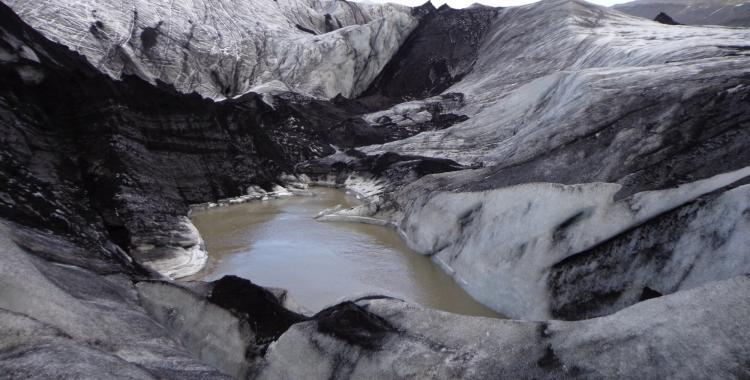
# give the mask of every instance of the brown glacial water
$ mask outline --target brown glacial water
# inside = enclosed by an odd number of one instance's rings
[[[205,241],[209,255],[207,266],[192,279],[211,281],[226,275],[242,276],[262,286],[286,288],[296,303],[314,312],[341,300],[359,295],[377,293],[415,302],[430,308],[468,315],[500,317],[497,313],[474,300],[428,258],[411,250],[392,228],[368,224],[337,222],[322,222],[312,219],[322,210],[340,205],[350,207],[359,204],[357,200],[340,190],[315,187],[313,197],[301,196],[254,202],[193,212],[192,219]]]

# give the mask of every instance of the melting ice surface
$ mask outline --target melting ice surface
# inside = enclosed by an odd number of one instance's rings
[[[205,268],[193,278],[210,281],[232,274],[247,278],[260,285],[288,289],[295,301],[311,311],[317,311],[343,299],[363,294],[383,294],[418,303],[427,307],[461,314],[498,317],[497,313],[475,301],[428,258],[411,251],[392,229],[386,227],[354,223],[320,222],[313,219],[321,210],[339,205],[349,207],[357,204],[357,200],[339,190],[317,188],[313,197],[293,197],[260,202],[255,202],[195,212],[191,218],[205,240],[210,258]]]

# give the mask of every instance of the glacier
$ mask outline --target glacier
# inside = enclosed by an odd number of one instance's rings
[[[0,7],[0,128],[0,320],[0,372],[18,377],[249,378],[611,378],[747,378],[750,194],[750,29],[664,25],[577,0],[547,0],[519,7],[455,9],[311,0],[59,1],[6,0]],[[206,246],[188,217],[192,207],[212,207],[307,192],[315,184],[347,188],[365,203],[356,208],[324,210],[317,220],[371,223],[393,227],[417,253],[428,255],[476,299],[513,319],[474,318],[431,310],[384,296],[355,297],[319,311],[300,311],[282,290],[267,289],[232,275],[213,282],[173,280],[196,272],[206,263]]]
[[[278,80],[297,92],[318,97],[331,98],[339,94],[350,98],[365,90],[417,23],[408,7],[389,4],[383,5],[352,3],[341,1],[299,0],[265,0],[255,1],[225,0],[212,1],[134,0],[113,3],[99,0],[71,1],[37,0],[5,1],[27,22],[53,40],[71,47],[85,56],[99,69],[115,78],[119,78],[124,74],[136,75],[152,83],[158,80],[173,85],[182,92],[196,92],[211,99],[222,99],[243,94],[258,86]]]
[[[553,317],[558,294],[574,297],[562,284],[551,285],[548,274],[556,264],[673,209],[687,205],[709,192],[718,191],[746,177],[748,157],[742,143],[747,141],[747,98],[748,31],[744,29],[663,25],[578,1],[548,1],[500,10],[481,46],[472,70],[443,92],[463,94],[463,102],[450,109],[469,118],[451,126],[383,144],[358,148],[366,155],[400,154],[448,159],[472,168],[468,170],[428,175],[417,180],[393,178],[383,204],[372,216],[384,218],[397,225],[411,246],[419,252],[431,256],[473,296],[504,314],[519,318],[545,319]],[[403,114],[425,100],[398,104],[390,109],[363,116],[367,120]],[[645,284],[627,286],[617,283],[618,291],[639,295]],[[612,202],[633,212],[602,212],[601,205]],[[665,267],[696,257],[674,254]],[[705,268],[718,280],[726,277],[728,272]],[[734,275],[750,270],[735,259]],[[691,251],[713,248],[695,240]],[[667,293],[689,286],[678,284],[661,288]],[[733,246],[731,255],[743,256],[741,245]],[[711,275],[697,276],[700,284],[712,281]],[[658,194],[657,200],[644,205],[638,203]],[[632,242],[631,249],[638,250],[638,242]],[[638,297],[628,297],[631,303],[638,302]],[[592,268],[589,280],[597,276]],[[711,180],[731,177],[732,181]]]

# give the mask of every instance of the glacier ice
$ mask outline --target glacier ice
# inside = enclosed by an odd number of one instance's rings
[[[100,0],[46,0],[38,1],[13,0],[5,2],[27,22],[53,40],[68,46],[87,57],[98,68],[116,78],[131,73],[152,82],[160,81],[173,85],[182,92],[197,92],[206,97],[217,99],[236,96],[273,81],[280,81],[295,91],[313,96],[331,98],[339,94],[352,98],[365,90],[417,23],[408,7],[391,4],[364,4],[333,0],[202,0],[198,1],[134,0],[115,2]]]

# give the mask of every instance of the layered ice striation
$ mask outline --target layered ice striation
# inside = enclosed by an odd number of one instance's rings
[[[750,167],[669,189],[641,192],[617,201],[614,196],[622,189],[618,184],[598,183],[571,185],[533,183],[477,192],[440,192],[413,199],[401,225],[411,247],[418,251],[432,256],[471,294],[484,303],[498,310],[503,310],[518,318],[547,319],[551,317],[548,278],[550,267],[652,218],[750,175]],[[745,273],[750,270],[743,243],[743,215],[739,213],[723,213],[729,226],[739,224],[739,228],[726,228],[713,239],[675,235],[677,254],[667,259],[658,269],[669,273],[677,281],[665,292],[670,292]],[[726,207],[713,208],[703,207],[692,227],[713,217]],[[711,255],[718,260],[707,260],[697,253],[704,251],[717,251],[715,245],[727,247]],[[613,280],[598,278],[603,284]],[[640,242],[634,241],[630,248],[635,248]],[[733,199],[745,192],[735,192]],[[718,227],[714,224],[702,228]]]
[[[197,229],[188,217],[179,217],[174,230],[167,231],[167,240],[163,241],[159,254],[151,254],[156,246],[149,244],[138,244],[137,238],[134,242],[133,254],[143,258],[140,263],[172,279],[184,277],[195,274],[203,268],[208,258],[205,244]]]

